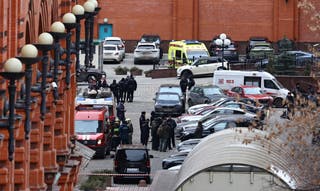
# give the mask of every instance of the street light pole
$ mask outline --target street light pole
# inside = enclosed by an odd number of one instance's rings
[[[223,34],[220,34],[218,39],[215,40],[215,42],[219,47],[220,45],[222,51],[221,53],[222,61],[222,65],[224,68],[224,48],[229,46],[231,43],[231,42],[227,37],[225,33],[221,33]],[[227,63],[227,68],[229,71],[229,63]]]

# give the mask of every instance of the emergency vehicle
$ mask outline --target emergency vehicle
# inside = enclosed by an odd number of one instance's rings
[[[229,90],[234,87],[243,85],[260,87],[263,93],[265,93],[273,97],[273,105],[279,107],[283,106],[284,102],[283,102],[286,98],[289,90],[283,87],[283,86],[274,76],[267,72],[263,71],[248,71],[216,70],[213,75],[213,84],[216,85],[225,90]]]
[[[106,155],[110,153],[111,146],[110,143],[110,131],[108,125],[108,119],[115,114],[115,106],[113,101],[113,97],[101,98],[91,99],[93,98],[80,97],[76,97],[75,123],[75,132],[77,136],[77,141],[83,144],[96,151],[95,156],[101,158],[105,158]]]
[[[196,40],[182,40],[180,41],[173,41],[169,43],[168,58],[169,63],[172,67],[176,68],[182,65],[189,64],[190,64],[197,59],[201,57],[209,57],[210,55],[204,43],[200,42]]]

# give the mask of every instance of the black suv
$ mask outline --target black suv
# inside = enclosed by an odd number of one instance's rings
[[[86,68],[83,66],[81,66],[79,71],[77,72],[77,76],[76,81],[79,82],[88,82],[88,80],[92,77],[94,77],[98,82],[104,74],[105,77],[106,75],[107,74],[103,71],[95,68],[89,68],[91,67]]]
[[[150,173],[151,167],[150,162],[150,158],[153,158],[153,156],[148,154],[148,150],[145,146],[141,145],[120,145],[116,150],[115,154],[116,155],[110,156],[114,158],[114,171],[119,174],[121,174],[121,176],[114,176],[112,181],[116,184],[123,183],[127,180],[140,181],[138,180],[144,179],[149,185],[150,181]]]
[[[161,45],[161,39],[159,35],[155,34],[143,34],[140,39],[140,42],[144,42],[155,43],[157,47],[158,49],[159,47],[160,53],[160,59],[162,59],[163,55],[163,51]]]

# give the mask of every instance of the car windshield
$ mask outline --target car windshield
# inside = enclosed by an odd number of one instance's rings
[[[182,96],[182,92],[180,87],[160,87],[159,91],[160,93],[163,92],[177,93],[181,96]]]
[[[106,39],[105,44],[112,44],[117,45],[121,45],[121,42],[118,40],[107,40]]]
[[[100,133],[102,132],[102,128],[103,122],[100,120],[75,120],[75,132],[80,134],[89,133]]]
[[[155,46],[151,45],[140,45],[139,44],[138,49],[155,49]]]
[[[142,150],[136,149],[138,150],[130,149],[122,149],[124,150],[119,150],[118,149],[116,157],[117,156],[116,160],[121,161],[137,162],[144,161],[147,159],[147,154],[146,150]]]
[[[215,88],[210,87],[206,88],[203,88],[204,95],[222,95],[223,93],[223,91],[219,88]]]
[[[143,36],[140,41],[143,42],[154,42],[159,44],[160,42],[160,41],[159,37],[153,36]]]
[[[161,101],[179,101],[179,96],[176,94],[161,94],[158,96],[158,100]]]
[[[203,57],[207,57],[209,56],[206,50],[187,50],[187,56],[189,60],[190,58],[190,60],[194,58],[196,59],[197,58]]]
[[[106,46],[105,45],[104,50],[116,50],[116,47],[112,46]]]
[[[262,94],[261,89],[257,87],[255,88],[244,88],[244,93],[246,94],[250,94],[248,95],[253,94]]]

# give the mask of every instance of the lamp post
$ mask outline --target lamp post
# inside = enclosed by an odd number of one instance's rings
[[[79,5],[75,5],[72,9],[73,14],[76,16],[76,40],[75,44],[76,54],[76,72],[78,73],[80,70],[80,59],[79,55],[80,47],[80,38],[81,26],[80,21],[85,18],[84,14],[85,10],[84,10],[83,6]]]
[[[231,43],[230,39],[228,39],[225,33],[221,33],[223,34],[220,34],[218,39],[215,40],[215,44],[216,44],[221,47],[222,51],[221,54],[222,60],[222,64],[224,68],[224,48],[229,46]],[[229,63],[227,63],[227,68],[229,71]]]
[[[54,98],[55,102],[58,98],[59,100],[58,89],[58,70],[60,59],[60,42],[59,44],[60,39],[66,38],[67,34],[66,32],[65,34],[65,27],[63,23],[59,21],[55,21],[51,26],[51,30],[50,34],[53,36],[54,40],[54,63],[53,80],[53,84],[52,82],[53,88]]]
[[[30,44],[26,44],[28,45],[23,46],[22,51],[21,50],[22,55],[21,57],[17,57],[24,65],[25,63],[25,82],[26,86],[25,93],[26,91],[24,106],[26,116],[25,117],[25,138],[29,140],[29,134],[31,126],[30,113],[31,92],[32,72],[32,65],[40,61],[40,57],[37,57],[38,53],[37,49],[34,45]]]
[[[4,65],[4,72],[0,72],[0,75],[6,79],[9,80],[8,91],[9,89],[9,114],[8,121],[9,122],[4,125],[7,127],[9,133],[8,144],[9,160],[11,161],[13,160],[14,146],[14,131],[15,115],[14,111],[15,107],[15,96],[16,88],[15,81],[21,78],[25,75],[25,73],[20,71],[22,71],[22,63],[16,58],[11,58],[7,60],[7,61]]]
[[[95,4],[90,1],[86,1],[83,6],[85,11],[85,19],[86,17],[85,24],[85,68],[87,69],[90,65],[92,63],[89,63],[90,45],[90,30],[91,22],[93,22],[91,18],[92,18],[95,10]]]
[[[76,23],[76,16],[72,13],[66,13],[63,17],[63,23],[65,26],[67,30],[66,45],[67,52],[66,53],[66,77],[65,81],[67,85],[67,88],[69,88],[70,80],[70,68],[71,60],[70,62],[71,52],[71,34],[72,36],[71,30],[75,28],[77,24]]]
[[[89,62],[91,67],[92,67],[93,55],[93,54],[95,51],[95,46],[93,42],[94,26],[94,16],[96,16],[99,12],[101,8],[99,7],[98,6],[98,2],[95,0],[88,0],[88,1],[93,3],[95,7],[93,14],[92,13],[90,20],[91,18],[90,27],[90,34],[89,41],[90,45],[89,52]]]
[[[44,32],[39,35],[39,42],[38,44],[34,44],[38,49],[42,51],[42,70],[41,74],[42,78],[40,90],[41,94],[41,106],[40,110],[41,114],[41,117],[40,117],[42,121],[44,120],[46,112],[46,83],[48,71],[48,65],[49,61],[48,52],[49,51],[53,49],[53,41],[54,41],[52,36],[50,33]]]

